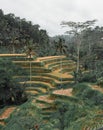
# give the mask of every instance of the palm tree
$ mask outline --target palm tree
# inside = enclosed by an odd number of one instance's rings
[[[8,46],[11,51],[11,47],[12,49],[12,53],[14,54],[16,50],[17,47],[20,47],[19,34],[19,30],[15,28],[13,28],[11,29],[10,27],[9,32],[9,37],[8,38],[10,42],[10,46]]]
[[[36,53],[34,52],[35,46],[34,44],[33,46],[33,40],[29,40],[29,42],[28,40],[26,46],[24,46],[24,52],[26,53],[27,57],[31,59],[32,57],[33,59],[35,55],[36,57]]]
[[[65,43],[65,40],[63,38],[59,38],[58,42],[54,42],[56,43],[56,51],[57,55],[58,53],[64,55],[62,54],[66,54],[66,52],[67,46],[63,43]],[[62,56],[60,60],[60,66],[61,64],[60,68],[62,69]],[[61,78],[61,84],[62,84],[62,76]],[[61,85],[61,86],[62,86],[62,85]]]
[[[24,47],[24,51],[26,54],[30,62],[30,82],[31,82],[32,72],[31,61],[32,59],[36,59],[36,54],[34,50],[38,47],[36,44],[34,46],[33,41],[32,39],[28,41],[26,46]],[[30,84],[31,87],[31,83]]]
[[[21,88],[19,83],[18,80],[19,79],[14,79],[14,76],[19,74],[20,76],[19,69],[21,69],[21,74],[23,74],[24,73],[21,68],[18,67],[10,61],[6,59],[0,59],[0,107],[4,105],[4,106],[11,103],[15,103],[17,104],[22,102],[23,100],[22,95],[23,97],[23,92],[24,92],[22,88]]]
[[[59,39],[56,43],[55,41],[56,52],[54,53],[59,54],[57,53],[62,54],[66,54],[66,52],[67,46],[63,43],[65,43],[65,40],[63,38],[59,38]]]

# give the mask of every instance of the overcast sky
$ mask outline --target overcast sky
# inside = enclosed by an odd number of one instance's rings
[[[102,26],[103,24],[103,0],[0,0],[0,7],[4,12],[5,14],[10,13],[14,13],[16,17],[17,16],[19,16],[21,18],[26,18],[26,20],[31,21],[32,21],[33,24],[38,24],[42,27],[40,28],[46,29],[49,35],[52,36],[64,33],[66,29],[61,27],[60,23],[63,21],[74,21],[79,22],[83,21],[96,19],[98,20],[97,24]]]

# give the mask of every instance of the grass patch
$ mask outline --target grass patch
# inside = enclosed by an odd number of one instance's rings
[[[52,93],[50,96],[55,98],[56,99],[63,100],[67,100],[73,102],[78,102],[78,98],[74,97],[75,96],[70,96],[60,95]]]
[[[81,99],[87,104],[90,106],[94,106],[95,105],[99,106],[103,106],[102,104],[103,100],[103,94],[102,93],[98,91],[93,89],[90,87],[89,86],[87,83],[80,83],[76,85],[73,87],[73,94],[77,97]]]
[[[59,62],[61,59],[59,56],[58,58],[54,58],[50,59],[42,60],[45,64],[49,64],[55,62]],[[66,56],[64,59],[63,57],[62,60],[67,60]]]
[[[74,64],[74,62],[72,63],[71,61],[69,64],[69,60],[65,60],[67,61],[63,60],[62,63],[60,58],[60,61],[58,61],[48,65],[48,68],[58,65],[65,64],[71,65],[70,66]]]

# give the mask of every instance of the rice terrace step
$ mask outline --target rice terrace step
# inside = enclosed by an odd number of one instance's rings
[[[73,71],[76,69],[76,62],[67,58],[65,55],[57,56],[38,57],[37,59],[28,59],[26,55],[24,54],[0,54],[0,57],[5,58],[10,58],[14,64],[20,66],[24,71],[25,69],[26,74],[22,75],[16,75],[12,78],[17,79],[17,80],[20,84],[27,94],[28,98],[30,98],[31,103],[34,104],[41,109],[41,113],[43,117],[44,121],[44,122],[48,122],[52,113],[56,111],[55,101],[65,102],[69,101],[72,105],[72,102],[74,102],[78,104],[78,100],[73,94],[73,90],[72,86],[74,83]],[[16,108],[17,107],[9,107],[5,109],[0,116],[0,125],[6,125],[5,119],[8,119],[10,115]],[[99,91],[103,90],[98,86],[94,85],[94,86],[89,84],[91,88]],[[82,130],[91,130],[89,126],[85,126],[85,124]],[[62,87],[66,86],[65,87],[65,88]]]

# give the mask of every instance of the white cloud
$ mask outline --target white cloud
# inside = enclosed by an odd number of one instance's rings
[[[99,20],[98,24],[102,25],[103,18],[102,15],[103,10],[102,5],[103,7],[103,1],[101,0],[0,0],[0,8],[3,9],[4,13],[13,13],[17,16],[20,16],[21,18],[25,18],[28,20],[33,22],[33,24],[38,24],[42,27],[40,28],[46,29],[50,36],[51,35],[61,34],[66,30],[61,28],[60,23],[65,20],[66,21],[84,21],[88,20],[97,19]]]

